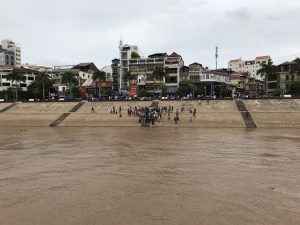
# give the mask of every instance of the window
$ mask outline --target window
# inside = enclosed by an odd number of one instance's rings
[[[268,85],[268,89],[276,89],[277,87],[277,83],[269,83]]]
[[[290,80],[289,79],[289,75],[286,75],[286,81]]]
[[[2,86],[10,86],[10,83],[2,83]]]

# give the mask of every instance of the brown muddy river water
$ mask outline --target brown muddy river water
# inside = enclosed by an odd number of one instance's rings
[[[249,130],[239,129],[132,128],[0,128],[0,225],[92,225],[96,224],[107,225],[166,225],[203,224],[232,225],[237,224],[300,225],[300,130],[264,129]]]

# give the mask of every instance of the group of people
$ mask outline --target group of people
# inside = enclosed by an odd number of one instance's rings
[[[171,116],[173,113],[174,117],[173,118],[176,125],[178,123],[179,119],[179,115],[185,111],[185,107],[183,106],[178,109],[178,107],[176,110],[174,115],[174,106],[170,105],[167,106],[156,106],[150,107],[134,106],[130,106],[127,108],[127,112],[128,116],[135,116],[139,117],[139,122],[142,123],[151,123],[153,126],[156,121],[157,121],[161,120],[163,115],[167,116],[167,120],[171,120]],[[120,114],[120,118],[122,115],[122,109],[119,105],[118,110],[116,106],[107,106],[107,112],[113,114]],[[190,119],[189,119],[192,123],[192,121],[194,117],[195,119],[197,110],[194,107],[189,109],[190,115]],[[91,112],[95,112],[95,110],[93,106],[92,105]],[[201,105],[201,101],[199,99],[199,105]]]

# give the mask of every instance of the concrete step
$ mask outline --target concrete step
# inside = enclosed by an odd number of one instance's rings
[[[1,113],[5,112],[15,106],[17,103],[11,103],[13,104],[9,105],[6,107],[0,110],[0,114]]]
[[[49,125],[52,127],[56,127],[70,115],[72,113],[65,113],[63,114],[56,120],[52,123]]]
[[[239,99],[235,100],[236,105],[238,109],[241,114],[245,124],[246,128],[257,128],[257,127],[254,120],[253,119],[251,113],[250,113],[245,105],[243,100]]]
[[[69,112],[76,112],[79,108],[85,104],[85,102],[80,102],[72,108]]]

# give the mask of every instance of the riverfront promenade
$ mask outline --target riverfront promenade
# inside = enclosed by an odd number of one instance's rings
[[[22,103],[0,103],[0,127],[45,127],[49,126],[63,114],[67,114],[63,120],[59,121],[58,126],[65,127],[129,127],[140,126],[137,116],[128,116],[127,111],[128,107],[147,107],[151,105],[151,101],[109,101],[105,102],[84,102],[75,109],[79,102],[56,102]],[[242,116],[234,100],[210,100],[209,102],[202,100],[200,105],[198,101],[195,100],[191,101],[160,101],[159,106],[173,107],[173,113],[170,114],[170,120],[168,120],[167,115],[162,113],[162,119],[154,124],[158,127],[188,127],[211,128],[244,128],[245,124]],[[296,99],[280,99],[276,100],[243,100],[248,111],[258,128],[300,128],[300,100]],[[108,113],[108,108],[116,107],[116,110],[122,109],[122,118],[119,113],[117,114]],[[177,108],[180,112],[178,124],[175,124],[173,119]],[[190,111],[196,109],[196,114],[194,118]],[[91,112],[92,106],[96,112]]]

